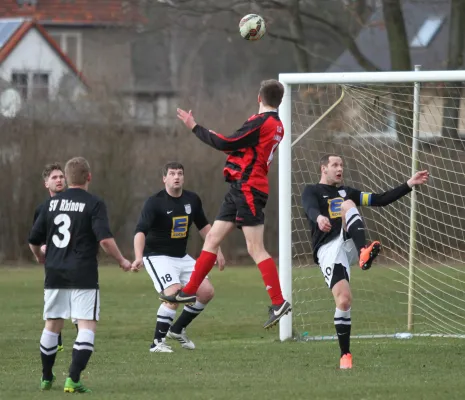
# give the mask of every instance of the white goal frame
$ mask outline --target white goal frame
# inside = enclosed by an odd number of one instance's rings
[[[283,73],[279,75],[279,80],[284,86],[285,91],[282,103],[279,108],[280,117],[283,123],[285,135],[279,147],[278,155],[279,165],[279,275],[284,297],[292,303],[292,204],[291,200],[292,186],[292,109],[291,84],[353,84],[398,83],[445,82],[465,81],[465,70],[443,71],[419,71],[417,66],[415,71],[372,72],[326,73]],[[414,231],[415,217],[415,191],[412,191],[411,200],[411,212],[409,268],[408,317],[406,324],[407,331],[411,331],[413,327],[412,302],[413,274]],[[413,100],[414,104],[413,115],[412,171],[416,169],[416,154],[418,143],[419,86],[415,84]],[[280,320],[279,336],[281,341],[293,339],[292,324],[292,312]]]

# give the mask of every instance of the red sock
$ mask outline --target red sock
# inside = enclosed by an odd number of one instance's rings
[[[213,253],[205,251],[202,251],[196,262],[194,270],[187,285],[182,289],[183,292],[190,295],[195,295],[200,285],[211,270],[212,269],[217,258],[217,255]]]
[[[284,298],[283,298],[279,280],[278,271],[275,263],[271,257],[257,264],[260,271],[267,290],[270,297],[273,305],[279,305],[284,302]]]

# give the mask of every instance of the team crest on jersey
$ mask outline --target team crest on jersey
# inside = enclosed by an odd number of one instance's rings
[[[346,191],[342,189],[343,190],[340,190],[338,191],[339,195],[343,197],[344,199],[347,195]]]
[[[192,211],[191,206],[190,204],[186,204],[184,205],[185,209],[185,210],[188,215],[191,214]]]

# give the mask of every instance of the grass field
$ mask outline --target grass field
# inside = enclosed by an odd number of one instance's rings
[[[465,341],[457,339],[417,338],[405,341],[386,339],[353,340],[354,370],[338,371],[338,347],[335,341],[279,343],[276,330],[264,331],[261,327],[266,319],[268,301],[258,272],[253,268],[232,268],[222,273],[213,270],[211,277],[216,289],[216,298],[206,311],[189,329],[198,349],[192,351],[183,350],[173,342],[174,354],[149,353],[148,349],[152,336],[156,311],[159,305],[147,273],[125,274],[115,267],[101,268],[101,319],[96,338],[96,351],[83,375],[84,382],[93,390],[92,397],[102,399],[240,399],[284,398],[289,399],[410,399],[463,399],[465,391],[464,373]],[[0,328],[0,399],[52,399],[66,397],[62,390],[76,330],[67,322],[63,335],[65,351],[58,354],[55,370],[58,380],[51,392],[41,393],[38,389],[41,370],[38,342],[42,329],[43,271],[39,268],[0,268],[0,305],[2,320]],[[332,313],[320,316],[331,321]]]

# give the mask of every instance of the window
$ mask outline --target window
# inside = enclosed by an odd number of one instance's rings
[[[78,70],[81,70],[82,66],[82,38],[81,33],[77,32],[50,32],[49,34],[58,45],[63,52],[69,57]]]
[[[49,100],[49,74],[44,72],[13,72],[11,80],[12,85],[16,88],[24,99],[43,100]]]
[[[12,73],[12,78],[11,82],[15,87],[24,99],[28,99],[28,74],[26,73]]]
[[[38,100],[45,100],[49,98],[49,75],[46,73],[32,73],[32,78],[31,99]]]
[[[428,17],[424,22],[413,39],[410,45],[413,48],[429,47],[428,46],[435,35],[436,35],[444,20],[442,16],[438,17],[434,17]]]

